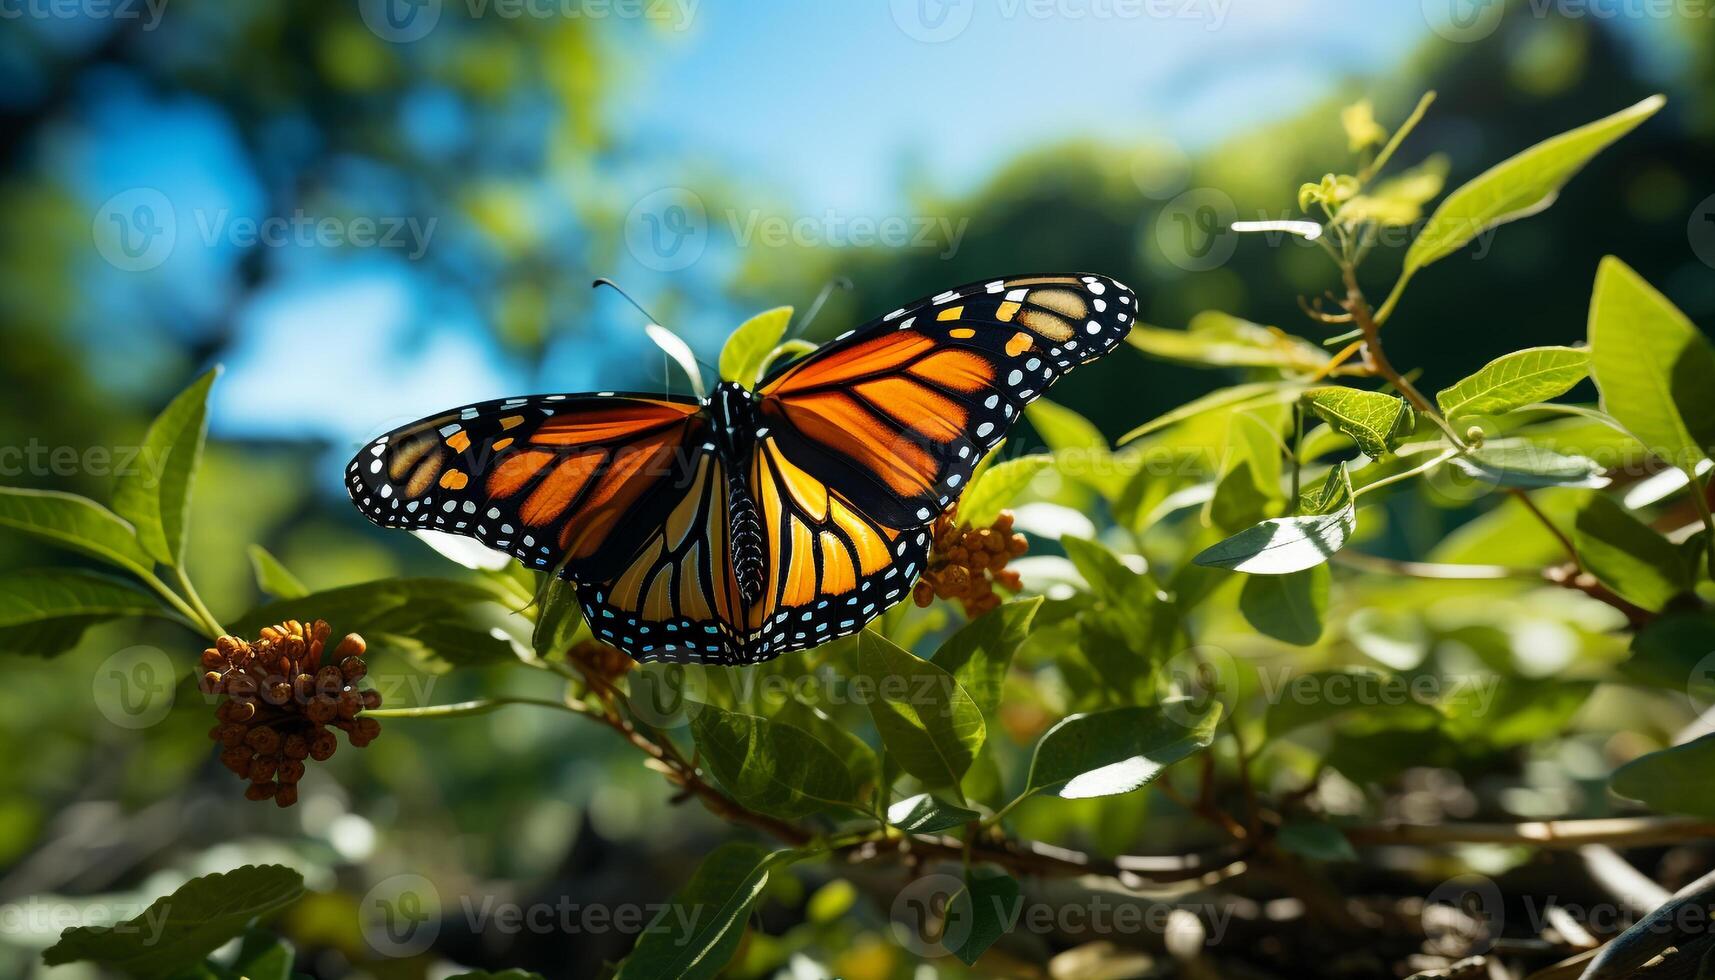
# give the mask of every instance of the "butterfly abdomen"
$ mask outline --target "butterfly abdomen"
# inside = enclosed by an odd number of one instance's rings
[[[728,472],[728,492],[731,551],[733,566],[742,597],[747,604],[754,604],[760,598],[763,586],[764,566],[763,533],[756,505],[750,493],[736,474]]]

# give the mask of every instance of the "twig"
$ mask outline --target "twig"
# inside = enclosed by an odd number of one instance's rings
[[[1345,549],[1334,554],[1331,560],[1336,563],[1364,571],[1428,579],[1458,580],[1538,579],[1543,575],[1538,570],[1495,565],[1433,563],[1393,559]]]
[[[1344,306],[1352,314],[1363,339],[1365,362],[1372,370],[1390,383],[1421,413],[1437,424],[1446,433],[1453,446],[1463,448],[1464,442],[1440,414],[1436,407],[1403,375],[1388,360],[1379,338],[1379,323],[1373,315],[1362,290],[1357,282],[1355,268],[1349,264],[1342,264],[1342,274],[1347,290]]]
[[[970,860],[994,862],[1019,873],[1043,875],[1095,875],[1115,879],[1124,887],[1136,888],[1149,883],[1170,883],[1200,880],[1208,885],[1244,872],[1248,851],[1231,847],[1201,855],[1123,856],[1110,860],[1041,843],[977,837],[969,845]],[[695,797],[712,812],[730,822],[750,826],[795,847],[804,847],[821,836],[807,827],[750,810],[710,783],[676,751],[662,747],[617,713],[599,712],[576,698],[557,703],[546,699],[508,697],[456,704],[392,710],[388,717],[444,717],[480,713],[515,704],[558,708],[592,720],[616,732],[647,756],[646,765],[667,777],[689,797]],[[889,832],[885,826],[854,842],[839,845],[836,850],[854,858],[906,851],[963,861],[968,847],[960,838],[940,836],[911,837]]]
[[[1456,844],[1500,844],[1529,845],[1553,849],[1573,849],[1598,843],[1618,847],[1642,847],[1666,845],[1701,839],[1715,840],[1715,821],[1676,817],[1634,817],[1517,823],[1383,824],[1344,828],[1345,837],[1357,846],[1392,845],[1425,846]]]
[[[1553,535],[1567,554],[1570,561],[1579,571],[1583,571],[1583,565],[1574,543],[1530,498],[1528,493],[1518,488],[1509,488],[1510,494],[1529,510],[1534,517]]]

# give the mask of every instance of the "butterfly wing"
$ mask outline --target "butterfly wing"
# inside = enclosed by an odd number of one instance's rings
[[[698,401],[610,392],[602,395],[552,395],[491,401],[427,418],[385,434],[361,450],[347,469],[347,489],[363,514],[380,526],[440,531],[472,537],[537,569],[562,569],[568,576],[600,582],[624,567],[644,539],[644,530],[672,508],[688,477],[707,424]]]
[[[645,525],[640,544],[622,565],[603,578],[578,578],[578,594],[593,634],[640,660],[734,664],[750,661],[746,610],[731,558],[731,522],[725,465],[710,444],[696,444],[683,488],[674,491],[672,507]]]
[[[753,455],[749,472],[765,549],[763,591],[755,603],[745,603],[733,563],[733,525],[725,462],[712,450],[700,449],[686,488],[665,518],[653,525],[630,561],[605,581],[579,581],[579,595],[594,634],[643,661],[662,660],[731,664],[760,662],[853,633],[906,595],[927,557],[928,537],[924,529],[900,530],[877,523],[790,461],[773,440],[763,440]]]
[[[763,596],[747,613],[746,657],[761,660],[808,648],[855,632],[910,593],[912,584],[927,562],[928,534],[923,528],[901,529],[872,518],[845,496],[799,466],[776,437],[760,437],[751,464],[750,486],[755,493],[764,534],[765,572]]]
[[[888,528],[924,526],[958,496],[978,461],[999,442],[1027,404],[1069,371],[1112,350],[1128,334],[1137,310],[1132,290],[1109,277],[1086,274],[1023,275],[971,284],[897,309],[774,373],[760,386],[759,437],[773,437],[785,458],[850,501],[862,514]]]

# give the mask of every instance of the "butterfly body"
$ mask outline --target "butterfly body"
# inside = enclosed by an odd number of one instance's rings
[[[762,661],[855,632],[906,595],[928,560],[930,522],[961,494],[979,459],[997,444],[1028,402],[1076,366],[1107,353],[1125,336],[1136,313],[1132,291],[1105,276],[1074,274],[1015,277],[975,283],[900,308],[772,372],[754,391],[726,381],[705,399],[614,392],[534,396],[469,405],[392,431],[363,448],[348,469],[347,487],[360,510],[378,525],[466,534],[535,568],[573,579],[592,633],[638,659],[736,664]]]
[[[732,560],[742,596],[747,603],[755,603],[761,594],[765,567],[762,526],[754,498],[742,475],[748,469],[755,446],[757,425],[755,397],[739,383],[728,381],[718,385],[707,402],[716,438],[716,445],[726,474]]]

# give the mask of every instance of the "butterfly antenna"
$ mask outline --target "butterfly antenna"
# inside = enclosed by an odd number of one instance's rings
[[[647,319],[650,328],[666,331],[656,318],[631,296],[613,281],[605,277],[598,277],[592,283],[592,289],[608,287],[617,293]],[[700,367],[714,373],[719,378],[719,368],[710,364],[694,354],[688,347],[683,348]],[[701,379],[695,379],[694,384],[700,398],[703,393]]]
[[[801,334],[817,316],[829,298],[835,290],[848,291],[854,288],[852,281],[845,276],[838,276],[826,283],[822,288],[802,319],[790,329],[789,336],[795,337]]]
[[[597,277],[592,284],[592,289],[597,289],[605,286],[616,292],[638,311],[651,323],[660,323],[657,319],[644,308],[629,294],[613,281],[605,277]]]

